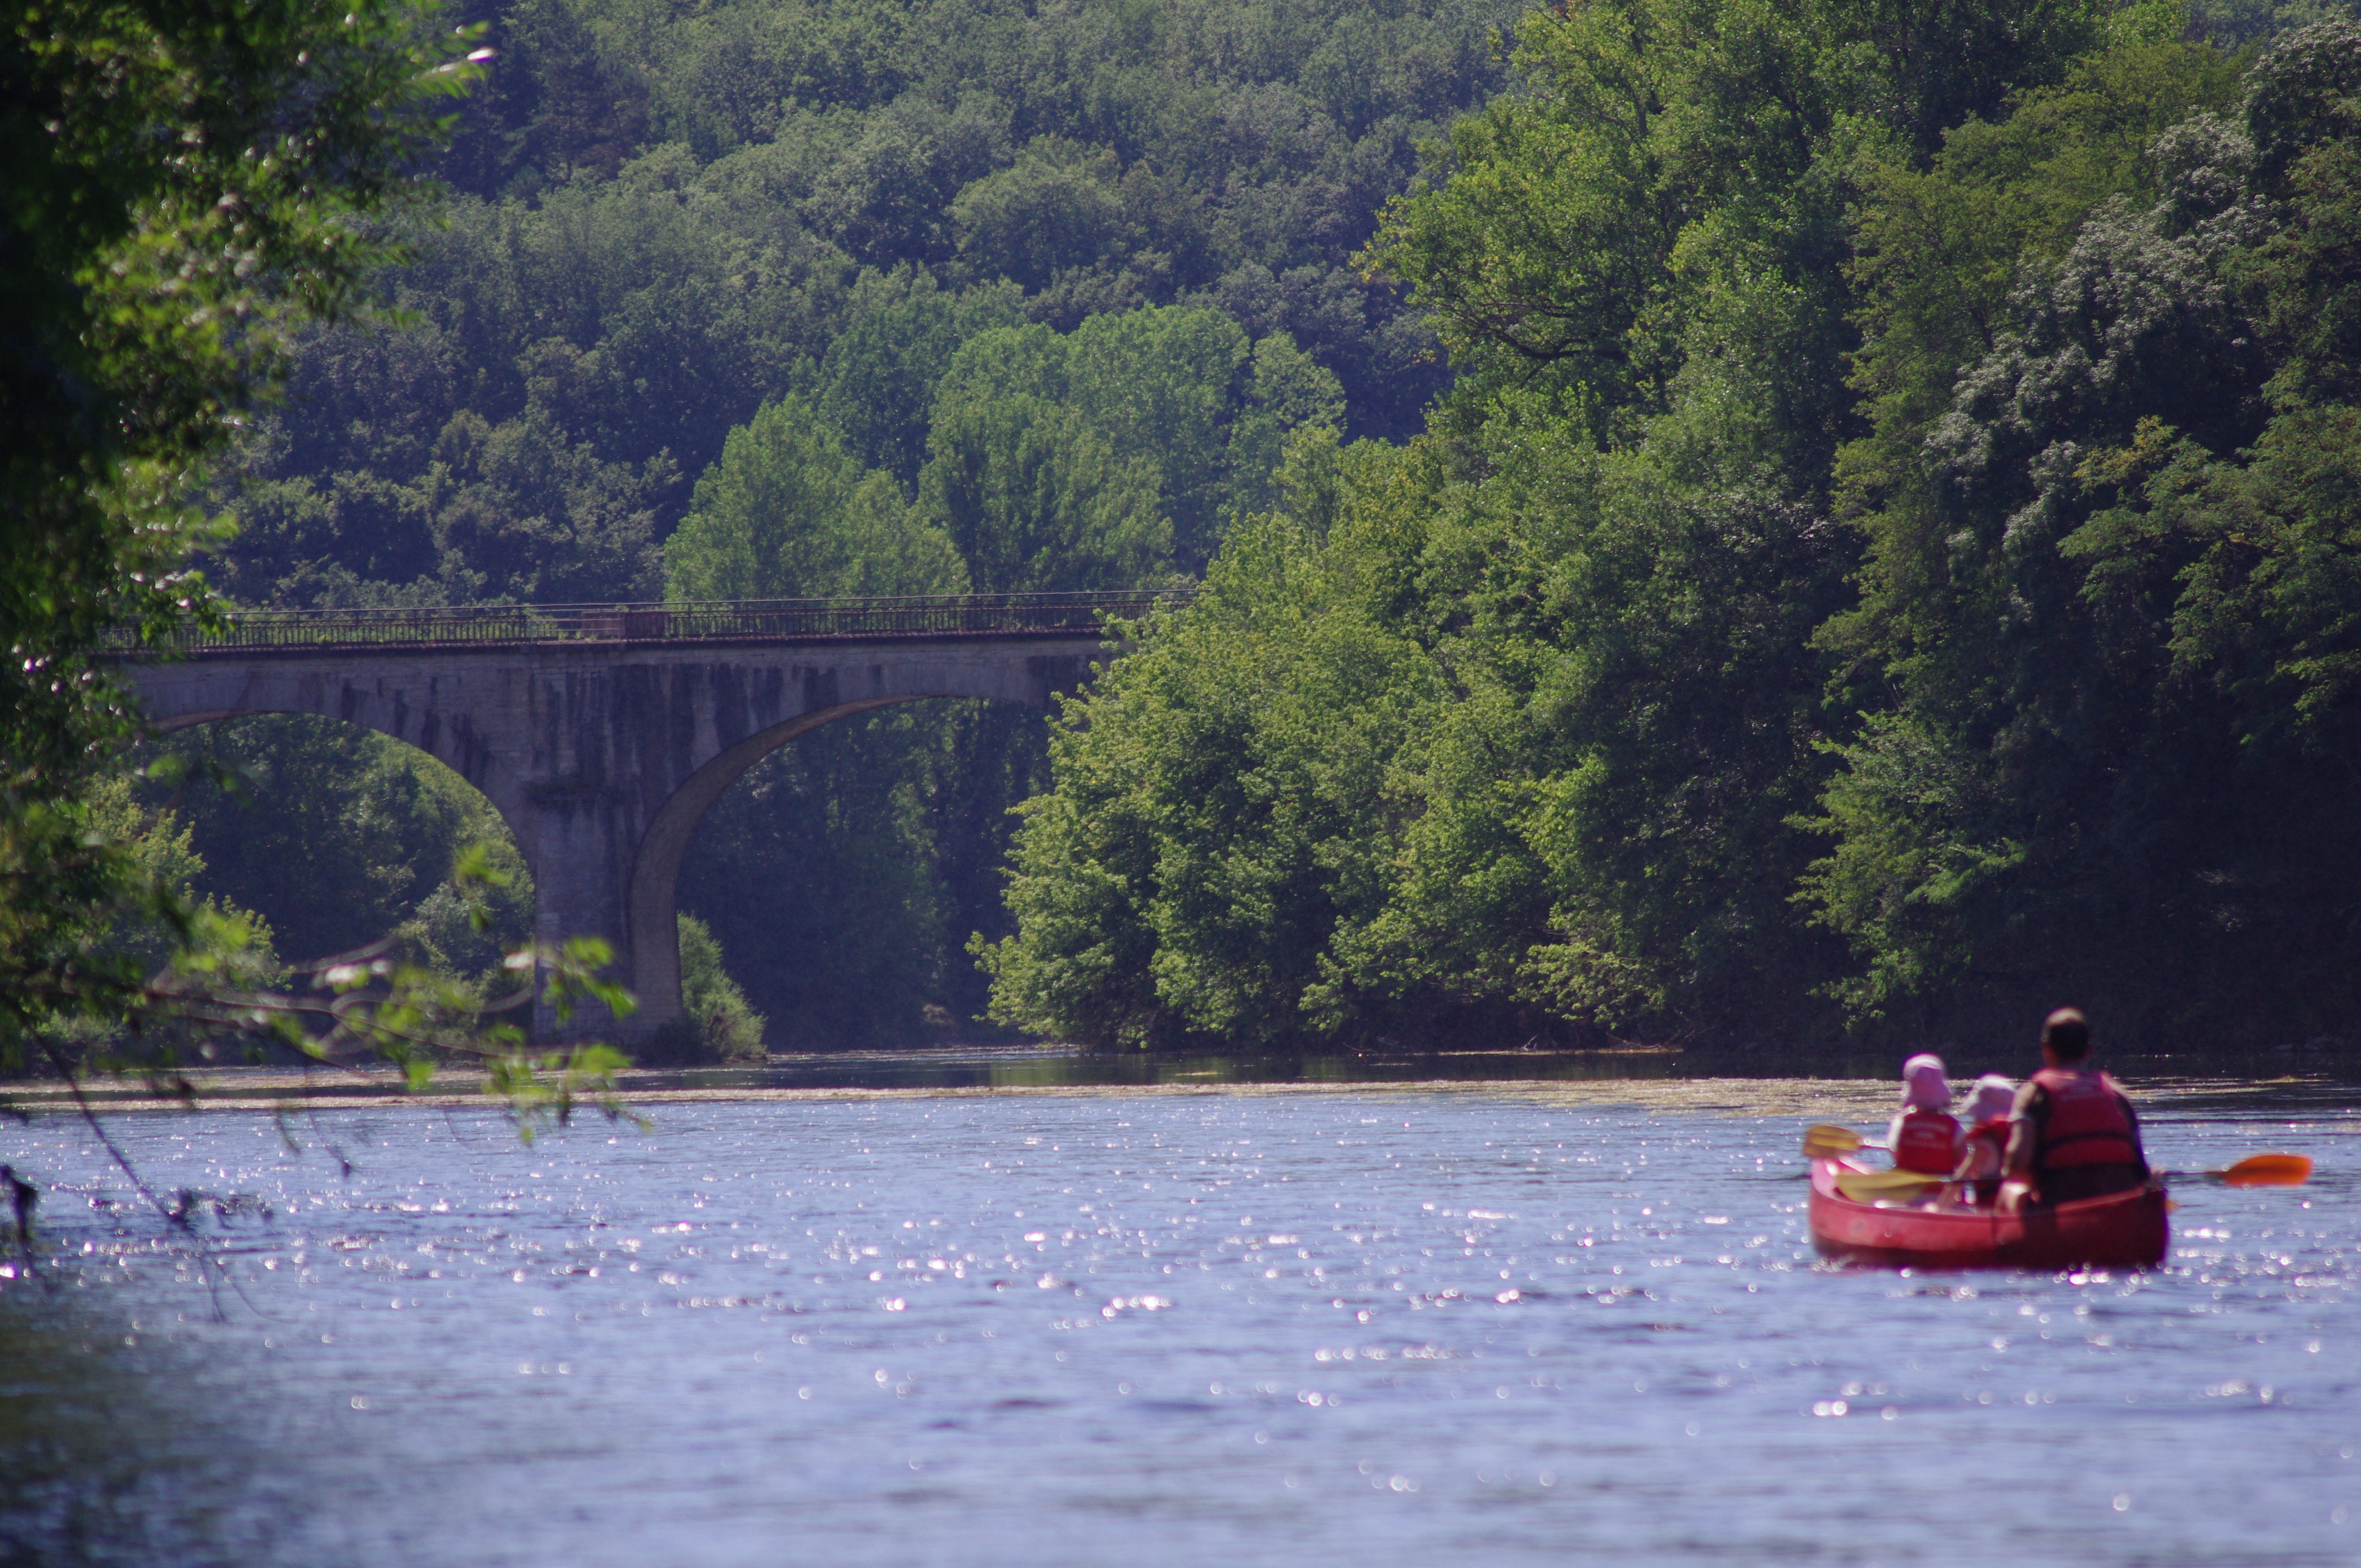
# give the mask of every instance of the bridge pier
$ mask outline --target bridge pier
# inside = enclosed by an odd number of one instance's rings
[[[537,938],[547,944],[596,935],[614,948],[612,975],[635,993],[638,1012],[619,1021],[597,1006],[562,1025],[537,1003],[536,1038],[602,1038],[638,1047],[683,1017],[675,901],[677,870],[698,819],[727,787],[763,755],[828,722],[891,704],[935,698],[985,698],[1040,707],[1080,684],[1108,646],[1093,624],[1034,632],[941,632],[861,637],[602,638],[595,635],[481,641],[200,647],[171,662],[129,658],[122,669],[159,732],[247,713],[307,713],[367,726],[429,751],[482,791],[510,827],[535,881]]]

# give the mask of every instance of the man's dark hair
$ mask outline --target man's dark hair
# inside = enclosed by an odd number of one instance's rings
[[[2042,1027],[2040,1042],[2050,1048],[2061,1063],[2078,1061],[2087,1054],[2091,1040],[2090,1026],[2084,1014],[2074,1007],[2060,1007],[2048,1015]]]

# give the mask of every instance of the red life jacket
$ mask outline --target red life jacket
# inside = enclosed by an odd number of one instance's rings
[[[2041,1122],[2034,1163],[2037,1170],[2098,1165],[2137,1165],[2144,1157],[2128,1104],[2114,1080],[2103,1072],[2088,1072],[2062,1068],[2044,1068],[2030,1078],[2048,1096],[2048,1113]]]
[[[1996,1178],[2001,1172],[2012,1124],[2008,1117],[2004,1114],[1980,1121],[1967,1133],[1967,1141],[1971,1145],[1981,1144],[1989,1149],[1990,1159],[1978,1157],[1978,1174]]]
[[[1894,1168],[1929,1174],[1950,1175],[1957,1164],[1960,1151],[1961,1133],[1960,1123],[1947,1113],[1916,1108],[1905,1112],[1892,1145]]]

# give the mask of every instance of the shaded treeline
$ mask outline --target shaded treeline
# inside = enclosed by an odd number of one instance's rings
[[[2361,838],[2351,828],[2361,740],[2361,25],[2333,19],[2244,49],[2197,39],[2178,7],[2023,0],[1957,5],[1599,0],[1521,27],[1518,90],[1455,127],[1451,177],[1392,206],[1368,255],[1433,312],[1459,378],[1406,447],[1299,439],[1278,511],[1231,532],[1202,595],[1057,728],[1053,790],[1029,804],[1016,857],[1017,935],[986,949],[1001,1018],[1104,1043],[1642,1036],[1773,1045],[1838,1032],[1989,1041],[2068,998],[2095,1008],[2117,1041],[2237,1044],[2350,1031],[2361,960]]]

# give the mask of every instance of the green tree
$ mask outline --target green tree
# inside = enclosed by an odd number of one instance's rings
[[[0,633],[12,649],[0,698],[0,1069],[17,1071],[57,1025],[104,1033],[143,1067],[168,1063],[179,1027],[226,1034],[258,1027],[317,1050],[295,1021],[326,1003],[253,992],[251,960],[213,941],[173,874],[93,811],[109,797],[98,782],[122,766],[136,719],[91,652],[112,633],[147,641],[213,613],[201,579],[184,572],[187,551],[206,531],[190,502],[207,466],[283,383],[294,326],[357,310],[373,269],[397,253],[385,222],[421,191],[409,174],[440,133],[437,101],[467,82],[470,38],[432,26],[432,13],[403,5],[277,8],[66,5],[19,11],[0,46],[0,284],[12,302],[0,378],[0,501],[8,510]],[[388,966],[394,988],[346,1009],[335,1031],[418,1069],[427,1040],[487,1050],[521,1106],[543,1095],[519,1038],[476,1032],[470,998]],[[122,933],[159,922],[175,949],[168,971],[149,973]],[[612,1061],[611,1055],[573,1053],[555,1091],[558,1106]],[[578,994],[593,953],[559,956],[563,983]]]
[[[1046,406],[1067,411],[1126,465],[1149,464],[1158,506],[1171,520],[1175,562],[1184,573],[1201,573],[1227,520],[1268,499],[1287,434],[1302,424],[1341,425],[1344,402],[1336,378],[1279,332],[1254,345],[1227,319],[1211,311],[1176,307],[1094,315],[1066,334],[1038,324],[983,333],[960,347],[939,386],[937,418],[959,417],[959,440],[973,441],[976,420],[1008,430]],[[950,483],[950,473],[937,470],[935,484]],[[957,411],[1006,409],[985,416]]]
[[[818,370],[816,411],[844,436],[847,445],[865,466],[890,472],[905,488],[914,486],[926,455],[927,421],[940,383],[961,345],[982,331],[1017,324],[1022,315],[1007,292],[977,288],[956,295],[937,287],[930,273],[907,275],[906,293],[862,312],[830,344]]]
[[[408,6],[365,5],[343,21],[324,12],[60,5],[20,13],[0,45],[0,288],[10,299],[0,381],[0,499],[12,518],[0,555],[0,637],[13,651],[0,683],[0,858],[8,871],[0,948],[10,968],[0,1014],[0,1065],[21,1067],[24,1030],[60,1012],[121,1018],[148,1005],[142,972],[87,951],[129,909],[175,919],[173,888],[89,818],[89,781],[119,757],[135,719],[89,649],[116,625],[153,637],[205,610],[202,581],[184,573],[186,554],[208,531],[187,499],[195,479],[282,378],[294,323],[354,309],[365,279],[391,251],[361,222],[408,199],[402,169],[432,142],[434,97],[465,82],[464,42],[422,36]]]
[[[1333,938],[1342,924],[1370,919],[1385,905],[1404,820],[1388,763],[1413,729],[1435,717],[1440,670],[1389,619],[1402,516],[1337,501],[1385,488],[1395,465],[1377,451],[1356,450],[1339,466],[1331,432],[1301,437],[1284,514],[1255,518],[1235,529],[1192,607],[1144,626],[1139,648],[1065,707],[1050,738],[1055,787],[1024,806],[1008,894],[1014,934],[973,947],[992,975],[994,1016],[1056,1037],[1131,1047],[1200,1038],[1285,1048],[1347,1031],[1400,1032],[1444,997],[1339,985]]]
[[[2031,985],[2071,989],[2153,1036],[2319,1031],[2350,1006],[2351,933],[2332,776],[2353,754],[2339,669],[2352,620],[2345,329],[2352,126],[2343,103],[2361,76],[2361,29],[2343,22],[2285,37],[2237,82],[2203,46],[2123,50],[1935,168],[1942,186],[1900,188],[1894,214],[1867,217],[1883,246],[1863,381],[1879,394],[1877,430],[1848,457],[1870,550],[1860,611],[1831,623],[1826,640],[1881,676],[1891,697],[1853,746],[1827,798],[1832,849],[1806,884],[1823,918],[1853,940],[1866,965],[1848,1001],[1926,1027],[1984,1019]],[[1971,272],[1982,299],[1942,281],[1949,258],[1908,244],[1929,197],[2008,215],[2026,236],[2016,256]]]
[[[2102,712],[2136,706],[2142,655],[2093,662],[2092,623],[2073,613],[2072,565],[2035,542],[2070,532],[2081,481],[2040,456],[2068,430],[2127,441],[2143,411],[2197,414],[2233,444],[2254,411],[2221,391],[2255,378],[2236,359],[2220,296],[2188,298],[2222,236],[2217,224],[2195,245],[2177,245],[2135,212],[2237,179],[2241,155],[2211,118],[2166,134],[2182,116],[2228,99],[2236,83],[2212,49],[2166,45],[2116,52],[2091,62],[2056,91],[2032,95],[2002,125],[1965,126],[1925,174],[1882,171],[1862,218],[1865,345],[1856,376],[1876,423],[1840,460],[1868,541],[1861,608],[1831,622],[1822,639],[1841,654],[1873,651],[1872,669],[1912,692],[1906,711],[1872,726],[1828,798],[1841,842],[1811,883],[1842,929],[1879,931],[1868,976],[1847,994],[1862,1009],[1962,983],[1979,947],[2006,969],[1992,942],[2013,930],[2012,945],[2048,939],[2023,921],[2030,909],[2001,891],[2026,872],[2028,822],[2008,823],[2022,780],[1984,751],[2021,698],[2046,709],[2003,749],[2017,752],[2058,720],[2090,740]],[[2048,742],[2085,782],[2048,807],[2060,826],[2093,808],[2112,773],[2075,740],[2054,731]],[[2037,364],[2090,365],[2091,330],[2131,305],[2089,372],[2070,369],[2030,406],[2012,406],[2013,382]],[[2092,674],[2117,688],[2096,709],[2075,693]],[[2026,639],[2037,619],[2052,658],[2030,661]],[[2027,342],[2028,314],[2070,341]],[[2126,295],[2105,277],[2137,280]]]
[[[677,919],[683,1003],[687,1021],[697,1030],[704,1052],[725,1061],[761,1062],[764,1058],[763,1036],[768,1020],[754,1011],[727,969],[721,947],[704,922],[684,913]]]
[[[1127,236],[1118,159],[1111,150],[1089,148],[1053,136],[1036,138],[1008,165],[968,184],[950,205],[962,258],[982,279],[1006,278],[1030,291],[1039,291],[1065,273],[1093,268],[1123,247]]]
[[[1161,513],[1155,467],[1145,456],[1124,460],[1082,413],[1057,404],[1022,396],[937,404],[929,438],[929,460],[920,477],[919,509],[957,547],[976,589],[990,592],[1035,592],[1133,587],[1162,580],[1170,573],[1171,526]]]
[[[247,529],[226,551],[221,582],[248,602],[405,602],[506,596],[612,597],[648,591],[647,555],[689,509],[686,487],[758,408],[793,391],[809,396],[862,463],[913,487],[925,456],[925,420],[949,353],[974,331],[1030,317],[1069,331],[1092,316],[1179,302],[1226,313],[1256,340],[1282,330],[1343,385],[1355,430],[1406,433],[1441,375],[1423,328],[1348,264],[1375,209],[1414,170],[1418,137],[1499,82],[1488,38],[1498,0],[1427,0],[1380,18],[1334,0],[1168,5],[1125,22],[1093,0],[1072,26],[1012,22],[966,0],[910,14],[857,0],[808,7],[741,0],[675,15],[598,0],[471,0],[500,52],[439,167],[462,189],[441,226],[410,226],[418,261],[388,281],[413,325],[397,334],[337,323],[298,333],[291,403],[260,420],[243,458],[254,488],[224,494]],[[455,485],[433,474],[444,432],[493,432],[469,452],[516,443],[532,460]],[[1192,466],[1170,488],[1186,564],[1201,565],[1213,512],[1184,492],[1221,481]]]
[[[1298,347],[1290,335],[1280,330],[1256,342],[1247,382],[1246,406],[1230,424],[1224,461],[1230,478],[1223,506],[1226,520],[1275,509],[1280,498],[1280,482],[1288,441],[1296,431],[1343,429],[1345,400],[1335,377]]]
[[[801,398],[790,397],[765,408],[729,437],[720,458],[697,482],[690,515],[665,545],[666,597],[677,599],[764,598],[961,591],[966,576],[950,537],[917,518],[888,474],[863,474],[835,433]]]
[[[1236,324],[1210,311],[1174,308],[1093,316],[1067,337],[1068,400],[1124,458],[1147,457],[1155,463],[1159,492],[1172,526],[1172,554],[1180,570],[1199,575],[1219,540],[1222,508],[1232,480],[1225,441],[1253,366],[1251,344]]]

